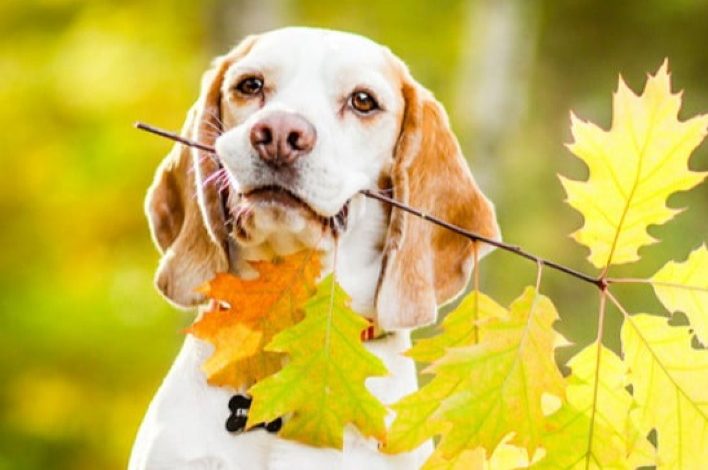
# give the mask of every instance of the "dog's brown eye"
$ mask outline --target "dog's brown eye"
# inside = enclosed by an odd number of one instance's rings
[[[367,114],[376,110],[380,108],[376,100],[369,93],[362,91],[356,91],[351,95],[350,100],[351,107],[355,110],[361,113]]]
[[[258,94],[263,90],[264,82],[260,77],[255,77],[251,76],[253,77],[248,77],[242,80],[237,84],[236,89],[241,93],[245,95],[254,95]]]

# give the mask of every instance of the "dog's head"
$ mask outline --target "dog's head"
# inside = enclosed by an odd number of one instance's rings
[[[182,133],[191,139],[216,147],[218,156],[176,145],[159,168],[145,204],[153,238],[163,255],[156,277],[158,288],[168,299],[181,306],[193,306],[203,301],[195,288],[218,272],[233,269],[240,261],[239,253],[248,253],[248,259],[285,254],[304,248],[332,249],[334,239],[357,225],[370,223],[358,192],[363,189],[391,190],[393,198],[435,216],[488,237],[500,236],[492,205],[479,190],[462,155],[443,108],[426,89],[413,80],[404,64],[386,48],[356,35],[305,28],[289,28],[247,38],[231,52],[216,59],[211,70],[204,75],[200,97],[189,113]],[[464,238],[398,210],[389,212],[375,302],[380,325],[385,328],[415,327],[435,321],[437,307],[462,291],[471,271],[476,247]]]

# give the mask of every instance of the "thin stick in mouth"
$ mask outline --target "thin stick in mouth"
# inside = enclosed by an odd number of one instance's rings
[[[607,287],[607,280],[602,277],[597,278],[564,265],[541,257],[523,250],[520,246],[509,244],[480,235],[449,223],[380,193],[368,190],[362,190],[358,192],[369,198],[376,199],[442,227],[475,242],[483,242],[548,267],[562,272],[583,281],[594,285],[604,291]],[[135,127],[142,130],[176,141],[188,146],[197,148],[216,155],[215,149],[207,145],[192,141],[177,134],[140,122],[136,122]]]
[[[192,147],[214,154],[216,154],[215,148],[204,144],[192,141],[175,133],[161,129],[139,121],[133,123],[136,128],[180,143]]]

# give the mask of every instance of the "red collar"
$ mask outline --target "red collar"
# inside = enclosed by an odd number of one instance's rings
[[[384,337],[388,334],[377,326],[374,320],[366,318],[369,323],[369,326],[361,332],[361,341],[366,342],[376,340]]]

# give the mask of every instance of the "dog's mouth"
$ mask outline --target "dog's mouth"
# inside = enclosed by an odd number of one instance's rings
[[[276,185],[265,185],[248,191],[239,195],[247,202],[277,206],[287,209],[299,210],[305,213],[313,220],[321,224],[324,230],[330,229],[333,236],[337,236],[345,231],[347,227],[348,218],[351,199],[347,200],[340,210],[334,216],[328,216],[320,214],[315,208],[302,198],[289,189]]]
[[[283,187],[275,185],[267,185],[248,191],[241,195],[248,200],[258,201],[259,202],[276,204],[282,206],[292,208],[302,208],[315,215],[317,215],[315,210],[301,198],[291,191]]]

